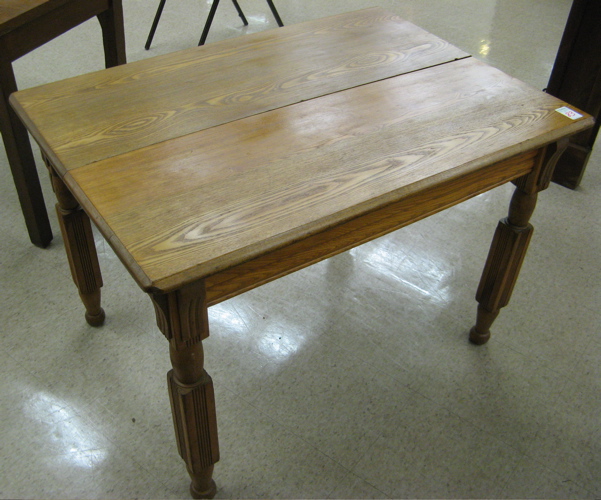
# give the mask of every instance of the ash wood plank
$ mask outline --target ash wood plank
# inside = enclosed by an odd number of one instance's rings
[[[245,36],[243,42],[233,39],[133,63],[125,66],[19,92],[10,102],[36,139],[48,153],[53,163],[61,172],[97,161],[252,115],[305,100],[461,58],[468,55],[429,33],[378,8],[373,8]]]
[[[64,178],[125,262],[137,264],[129,267],[144,289],[167,290],[179,283],[208,276],[397,201],[452,178],[459,177],[533,149],[590,126],[591,117],[573,121],[554,111],[565,104],[473,59],[466,59],[285,107],[73,170]]]

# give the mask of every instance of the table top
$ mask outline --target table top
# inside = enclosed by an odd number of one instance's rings
[[[376,7],[290,26],[133,63],[12,94],[13,106],[58,172],[145,291],[166,291],[229,268],[422,191],[550,143],[591,126],[592,118],[586,114],[575,120],[556,111],[567,104],[478,61],[439,38]]]

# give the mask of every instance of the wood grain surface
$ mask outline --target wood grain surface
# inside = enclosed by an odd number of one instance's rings
[[[145,277],[146,287],[162,289],[219,272],[270,251],[452,179],[534,149],[587,126],[587,119],[572,121],[554,110],[563,103],[471,58],[339,92],[225,124],[70,171],[64,178],[70,187],[81,190],[85,209],[95,209],[128,255],[139,265]]]
[[[13,99],[13,105],[37,141],[45,147],[56,168],[63,171],[228,122],[305,100],[461,58],[468,55],[437,37],[378,8],[374,8],[267,31],[132,63],[127,65],[20,92]]]

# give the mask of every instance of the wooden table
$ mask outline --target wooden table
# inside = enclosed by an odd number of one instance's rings
[[[469,337],[475,343],[487,342],[492,321],[509,298],[532,231],[528,222],[539,191],[548,185],[554,163],[569,136],[593,125],[589,115],[571,118],[557,111],[567,105],[474,59],[444,41],[378,8],[313,21],[183,51],[16,93],[10,102],[40,145],[51,172],[72,273],[86,307],[88,323],[101,324],[105,315],[100,306],[101,278],[88,216],[93,220],[142,289],[151,296],[159,328],[169,341],[173,369],[168,377],[178,447],[192,478],[191,492],[196,497],[210,497],[216,492],[211,472],[219,457],[213,385],[203,366],[203,341],[209,334],[207,307],[375,238],[512,180],[517,185],[508,214],[499,224],[478,293],[478,320]]]
[[[121,0],[0,0],[0,129],[29,235],[33,244],[45,248],[52,239],[52,233],[27,131],[9,107],[8,98],[17,88],[12,62],[85,21],[97,15],[102,29],[106,68],[126,63],[125,43]]]
[[[594,146],[599,129],[601,114],[601,24],[601,3],[597,0],[574,0],[549,81],[547,91],[552,95],[566,100],[591,114],[597,121],[594,127],[572,137],[565,152],[557,164],[552,180],[573,190],[579,186]]]

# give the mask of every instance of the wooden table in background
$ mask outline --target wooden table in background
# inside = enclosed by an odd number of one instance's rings
[[[238,38],[126,65],[16,93],[11,98],[12,105],[40,145],[51,173],[72,273],[86,307],[87,322],[101,325],[105,315],[100,305],[101,278],[88,216],[92,219],[142,289],[151,296],[159,328],[169,341],[172,366],[168,382],[179,451],[192,477],[191,492],[196,497],[211,497],[216,492],[211,472],[219,457],[213,385],[203,366],[203,341],[209,334],[207,307],[385,234],[507,182],[517,185],[508,214],[499,224],[478,292],[478,320],[469,337],[475,344],[487,342],[492,321],[508,301],[532,232],[529,220],[539,191],[548,186],[553,166],[568,137],[593,125],[590,115],[569,118],[557,110],[567,105],[478,61],[444,41],[380,9],[367,9]]]
[[[567,149],[560,159],[554,172],[553,181],[575,190],[580,183],[592,151],[599,130],[601,114],[601,2],[597,0],[574,0],[550,78],[547,90],[550,94],[565,100],[579,107],[597,119],[595,126],[571,138]]]
[[[102,30],[106,68],[126,63],[125,43],[121,0],[0,0],[0,129],[29,235],[33,244],[45,248],[52,239],[52,233],[27,131],[9,107],[8,99],[11,93],[18,89],[12,66],[12,62],[96,15],[100,23]]]

